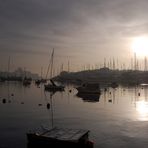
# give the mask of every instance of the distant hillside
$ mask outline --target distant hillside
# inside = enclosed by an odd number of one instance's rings
[[[147,71],[123,70],[111,70],[108,68],[103,68],[95,70],[91,70],[76,72],[68,72],[64,71],[60,73],[61,74],[53,78],[54,80],[65,83],[73,83],[90,82],[88,81],[95,82],[99,82],[101,84],[108,84],[114,82],[116,82],[120,84],[126,84],[133,85],[143,83],[148,83],[148,73]]]

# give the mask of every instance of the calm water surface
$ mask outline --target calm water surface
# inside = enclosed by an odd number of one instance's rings
[[[64,92],[57,92],[51,96],[50,92],[44,92],[43,86],[37,87],[32,83],[30,87],[25,87],[20,83],[12,82],[6,83],[0,83],[0,148],[27,148],[26,132],[32,129],[35,129],[41,126],[51,128],[52,126],[73,128],[90,129],[90,138],[95,144],[95,148],[120,148],[132,148],[130,147],[139,148],[147,148],[148,146],[148,87],[144,86],[134,87],[129,88],[125,87],[120,87],[116,89],[109,88],[105,92],[103,88],[100,98],[93,98],[93,96],[89,96],[87,99],[86,96],[77,97],[77,90],[72,86],[67,86]],[[47,103],[51,103],[51,108],[49,109],[46,108]],[[6,99],[6,103],[2,103],[4,98]]]

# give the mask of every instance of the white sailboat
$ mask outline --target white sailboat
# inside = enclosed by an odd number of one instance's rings
[[[52,91],[64,91],[64,86],[60,85],[56,85],[52,79],[53,75],[53,70],[54,56],[54,47],[51,55],[51,60],[48,67],[47,73],[47,75],[50,67],[50,83],[49,83],[46,85],[44,85],[45,90]]]

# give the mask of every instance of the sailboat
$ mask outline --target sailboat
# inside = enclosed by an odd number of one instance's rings
[[[51,60],[48,67],[47,73],[48,75],[49,68],[50,66],[50,83],[49,83],[46,85],[44,85],[45,90],[52,91],[64,91],[65,86],[64,88],[64,86],[55,84],[53,80],[52,79],[53,73],[53,69],[54,55],[54,47],[51,55]]]

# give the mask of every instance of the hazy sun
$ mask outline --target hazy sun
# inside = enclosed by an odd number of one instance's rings
[[[135,52],[137,56],[147,56],[148,54],[148,37],[137,37],[136,39],[135,37],[132,43],[132,49],[134,52],[134,54]]]

